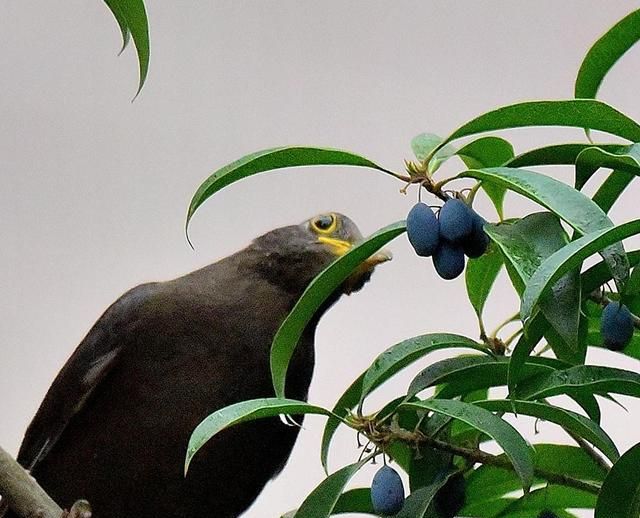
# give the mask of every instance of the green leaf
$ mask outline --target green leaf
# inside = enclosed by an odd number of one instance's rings
[[[360,401],[364,400],[371,391],[400,370],[433,351],[446,348],[468,348],[490,354],[487,348],[481,344],[469,338],[455,334],[437,333],[415,337],[399,343],[388,349],[378,356],[367,370],[364,376]]]
[[[443,140],[443,138],[437,135],[430,133],[422,133],[413,138],[411,142],[412,149],[417,159],[423,162],[430,154]],[[450,146],[444,146],[438,153],[430,165],[429,172],[435,172],[441,164],[456,153],[455,147],[448,145]]]
[[[503,166],[513,168],[521,168],[531,166],[558,165],[574,165],[578,156],[583,150],[596,146],[604,150],[612,152],[623,151],[627,146],[616,144],[569,143],[567,144],[557,144],[534,149],[528,151],[516,156]]]
[[[368,488],[360,488],[349,490],[341,495],[333,508],[332,515],[335,515],[345,513],[358,513],[375,514],[371,500],[371,489],[367,487]]]
[[[601,83],[608,72],[621,56],[631,48],[640,38],[640,9],[628,15],[607,31],[591,48],[586,55],[580,67],[575,84],[575,98],[595,98]]]
[[[614,463],[619,457],[619,453],[614,443],[599,425],[578,413],[545,403],[511,400],[487,400],[478,402],[474,404],[493,412],[504,412],[527,415],[557,424],[589,442],[599,449]]]
[[[426,486],[413,490],[406,500],[402,508],[395,516],[395,518],[414,518],[423,517],[434,500],[438,492],[456,472],[452,471],[444,477]]]
[[[576,159],[576,172],[575,185],[576,189],[581,189],[599,168],[606,168],[618,170],[630,173],[634,175],[640,175],[640,144],[633,144],[613,151],[602,149],[596,146],[589,147],[580,152]]]
[[[462,396],[477,390],[503,385],[507,384],[508,359],[503,357],[494,359],[481,356],[461,356],[442,360],[428,366],[413,379],[408,390],[408,397],[412,397],[416,394],[430,387],[439,386],[436,397],[446,399]],[[531,358],[523,367],[521,375],[525,378],[538,374],[568,367],[567,363],[551,358],[541,357],[543,358]]]
[[[534,213],[512,224],[486,225],[485,230],[490,237],[500,248],[508,265],[511,279],[517,291],[521,294],[533,274],[548,257],[567,244],[568,239],[556,216],[549,213]],[[538,324],[559,358],[574,362],[581,362],[584,356],[584,348],[577,342],[580,317],[580,282],[578,270],[568,273],[553,286],[553,294],[543,299],[541,307],[545,320],[549,322],[560,336],[560,340],[554,339],[550,329],[546,329],[543,323]],[[529,350],[526,355],[517,359],[512,372],[517,374],[517,368],[521,366],[521,360],[528,356]],[[537,338],[531,348],[538,342]]]
[[[563,510],[567,508],[580,509],[592,509],[596,502],[596,496],[592,493],[565,486],[555,485],[547,485],[547,486],[530,492],[511,504],[499,515],[504,517],[519,516],[527,516],[525,515],[516,514],[518,511],[529,510],[535,511],[534,516],[539,512],[546,509],[557,510]]]
[[[110,10],[116,21],[120,29],[122,38],[122,47],[120,53],[124,51],[128,44],[129,43],[131,34],[128,27],[127,22],[120,9],[120,1],[116,0],[104,0],[105,3]]]
[[[615,202],[635,177],[635,174],[617,170],[612,172],[602,184],[596,193],[592,197],[593,201],[607,214]]]
[[[297,400],[277,398],[262,398],[240,402],[220,409],[206,417],[193,431],[188,444],[184,470],[186,474],[191,461],[200,448],[213,437],[224,429],[244,422],[287,414],[309,414],[332,415],[329,410]]]
[[[355,474],[369,459],[365,460],[349,465],[337,471],[328,477],[315,488],[307,497],[301,505],[294,516],[296,518],[328,518],[332,513],[346,485]]]
[[[621,295],[623,302],[628,302],[632,298],[636,296],[640,295],[640,269],[637,265],[633,270],[627,282]]]
[[[640,375],[633,372],[615,368],[598,366],[579,365],[563,370],[559,370],[533,377],[523,381],[519,386],[517,394],[520,399],[540,399],[568,393],[580,388],[586,389],[593,394],[620,394],[640,397]]]
[[[425,401],[404,403],[402,406],[418,409],[426,409],[444,414],[467,423],[489,436],[498,443],[512,463],[522,482],[525,492],[530,487],[534,476],[533,456],[532,451],[527,443],[511,425],[488,411],[471,404],[453,400],[442,400],[434,399]]]
[[[467,294],[470,302],[475,311],[479,321],[482,321],[482,315],[485,304],[494,283],[504,263],[502,255],[494,242],[491,242],[489,247],[485,253],[478,258],[468,260],[465,272],[465,279]]]
[[[534,464],[537,469],[586,481],[595,482],[602,482],[607,474],[605,470],[592,459],[585,451],[578,447],[566,445],[546,444],[536,444],[534,450]],[[520,481],[515,473],[494,466],[484,465],[471,472],[466,481],[466,501],[468,505],[496,499],[521,488]],[[541,483],[542,479],[535,478],[535,483]]]
[[[208,177],[199,187],[190,202],[186,222],[186,228],[195,211],[201,206],[204,201],[223,188],[240,180],[259,173],[290,167],[326,165],[338,165],[364,167],[374,169],[389,174],[394,174],[366,158],[350,152],[336,149],[294,146],[284,147],[267,149],[247,155],[221,168]]]
[[[583,261],[592,255],[633,235],[640,233],[640,220],[636,220],[614,227],[588,234],[570,243],[547,258],[530,279],[522,296],[521,309],[521,318],[526,323],[531,318],[533,311],[540,299],[548,293],[549,288],[561,277],[570,271],[579,268]],[[623,263],[624,267],[628,271],[628,261],[625,255]],[[616,268],[612,271],[622,270],[622,268]],[[619,286],[622,289],[624,283]]]
[[[573,99],[569,100],[556,100],[534,101],[519,103],[502,107],[483,114],[459,127],[440,144],[437,149],[456,139],[484,132],[505,129],[535,126],[556,126],[586,128],[597,130],[616,135],[634,142],[640,141],[640,125],[633,120],[609,105],[596,100],[586,99]]]
[[[612,468],[604,482],[595,509],[595,518],[637,518],[640,514],[640,478],[638,470],[640,463],[640,442],[628,450]]]
[[[314,278],[283,322],[277,332],[272,343],[270,359],[272,378],[276,396],[284,397],[286,376],[289,362],[303,332],[321,305],[335,292],[360,264],[394,238],[406,231],[405,221],[400,221],[387,226],[373,234],[363,241],[355,245],[346,253],[333,262]]]
[[[344,417],[372,391],[401,370],[417,360],[434,351],[447,348],[468,348],[480,351],[487,351],[482,345],[468,338],[458,335],[443,333],[433,333],[407,339],[392,346],[379,355],[368,369],[359,376],[342,395],[334,407],[335,416]],[[328,452],[331,440],[341,422],[338,417],[330,417],[326,424],[323,434],[321,452],[321,460],[323,467],[327,470]]]
[[[137,53],[139,66],[139,84],[136,96],[139,94],[145,82],[148,73],[150,52],[148,20],[143,0],[104,0],[106,4],[116,19],[120,28],[123,38],[123,50],[128,40],[127,34],[130,33],[135,45]]]

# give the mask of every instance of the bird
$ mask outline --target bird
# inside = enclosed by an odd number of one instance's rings
[[[249,246],[221,260],[173,280],[141,284],[122,295],[99,318],[59,372],[26,431],[17,459],[61,507],[68,509],[78,498],[90,501],[94,518],[190,518],[197,517],[236,518],[254,502],[266,483],[283,469],[300,429],[275,417],[237,425],[212,438],[195,456],[186,475],[182,471],[190,432],[207,416],[220,408],[245,400],[274,396],[269,364],[270,346],[280,325],[314,277],[363,238],[356,224],[344,214],[328,211],[298,224],[275,229],[253,240]],[[286,381],[286,397],[306,401],[314,367],[314,333],[321,315],[344,294],[358,291],[368,281],[376,265],[391,258],[384,249],[371,257],[326,301],[305,330],[291,360]]]

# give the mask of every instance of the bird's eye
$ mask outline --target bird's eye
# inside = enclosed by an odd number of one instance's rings
[[[320,233],[330,233],[335,229],[336,225],[336,217],[332,214],[327,215],[322,215],[317,217],[311,222],[313,229]]]

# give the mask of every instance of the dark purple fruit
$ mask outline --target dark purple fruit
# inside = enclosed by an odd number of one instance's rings
[[[440,277],[446,280],[450,280],[456,278],[463,272],[465,264],[465,260],[463,248],[460,245],[443,240],[436,251],[433,256],[433,261],[436,271]]]
[[[483,227],[486,222],[481,216],[474,212],[473,213],[473,222],[471,234],[466,238],[462,244],[465,255],[470,258],[477,258],[483,255],[487,250],[490,240]]]
[[[378,514],[385,516],[393,515],[399,512],[402,508],[404,504],[404,490],[401,478],[397,472],[392,468],[385,465],[378,470],[373,479],[371,487],[371,499],[374,511]]]
[[[634,329],[633,317],[628,308],[618,302],[610,302],[603,310],[601,321],[601,333],[603,337],[605,346],[609,349],[615,351],[623,350],[630,341],[633,335]]]
[[[431,256],[437,248],[439,243],[439,222],[431,208],[427,205],[423,203],[418,203],[409,211],[406,222],[408,238],[418,256]]]
[[[448,241],[458,243],[462,242],[466,237],[470,235],[473,229],[474,211],[462,201],[458,199],[448,199],[439,211],[440,236]]]
[[[558,518],[557,514],[549,510],[544,510],[539,513],[537,518]]]

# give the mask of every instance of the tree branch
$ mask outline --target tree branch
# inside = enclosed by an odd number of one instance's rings
[[[0,494],[2,498],[0,505],[0,516],[4,516],[3,504],[7,503],[14,512],[25,518],[91,518],[91,509],[87,501],[80,500],[75,503],[69,512],[65,511],[59,507],[27,471],[19,464],[5,450],[0,447]]]

